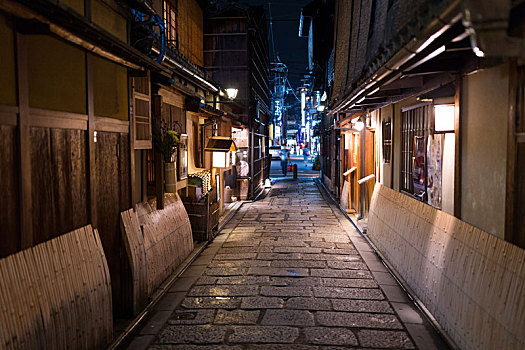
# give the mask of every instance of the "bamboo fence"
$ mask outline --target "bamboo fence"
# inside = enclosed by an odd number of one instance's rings
[[[151,296],[164,280],[172,274],[178,266],[193,250],[193,240],[190,222],[183,204],[178,194],[165,194],[165,208],[157,211],[155,200],[138,204],[135,211],[129,210],[121,213],[121,221],[124,244],[126,248],[132,271],[133,289],[133,302],[135,314],[139,311],[147,296]]]
[[[84,349],[104,348],[112,339],[112,314],[111,283],[108,267],[98,232],[88,225],[0,260],[0,348],[9,349],[56,349],[61,348]]]
[[[513,245],[441,211],[382,185],[376,184],[371,204],[368,227],[369,237],[394,268],[437,320],[447,335],[462,349],[525,349],[525,250]]]

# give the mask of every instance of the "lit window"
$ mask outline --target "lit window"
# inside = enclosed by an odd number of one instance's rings
[[[178,17],[177,4],[177,0],[164,0],[164,18],[166,26],[166,38],[168,43],[174,47],[178,48]]]

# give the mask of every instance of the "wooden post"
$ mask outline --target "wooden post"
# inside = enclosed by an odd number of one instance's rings
[[[154,144],[155,162],[155,173],[156,191],[156,195],[157,209],[164,209],[164,161],[162,155]],[[162,116],[162,96],[157,94],[152,95],[151,105],[152,109],[152,116],[151,120],[152,126],[152,130],[157,127],[157,123],[161,120]]]
[[[34,245],[33,224],[32,186],[31,173],[31,152],[29,112],[27,50],[26,37],[18,32],[16,35],[17,65],[18,71],[17,77],[19,110],[18,131],[19,171],[20,218],[20,225],[21,249],[25,249]]]
[[[254,183],[255,181],[254,174],[255,176],[254,169],[254,163],[255,165],[254,158],[254,125],[253,118],[250,118],[249,125],[249,162],[250,166],[249,177],[250,175],[249,183],[248,198],[253,199],[255,198],[255,187]]]
[[[394,170],[395,154],[394,150],[395,132],[395,104],[392,104],[391,113],[391,124],[390,126],[391,130],[390,155],[390,159],[391,177],[390,188],[394,189],[394,174],[395,176]]]
[[[95,158],[96,154],[95,149],[95,120],[94,107],[93,66],[93,58],[91,54],[87,53],[86,56],[86,68],[87,100],[88,128],[87,132],[88,142],[88,167],[87,172],[89,188],[88,199],[89,206],[88,206],[90,221],[93,227],[97,228],[97,216],[96,193],[96,165]]]
[[[358,180],[361,176],[365,176],[366,172],[366,156],[367,152],[366,145],[366,119],[364,122],[361,117],[360,117],[360,122],[361,120],[365,125],[359,134],[360,136],[360,147],[359,162],[358,169],[359,167],[358,176]],[[358,214],[359,218],[363,218],[365,214],[365,208],[366,202],[364,196],[367,192],[360,190],[361,184],[357,184],[359,191],[359,198],[358,196],[359,207]],[[368,186],[365,182],[362,186]]]
[[[518,80],[517,73],[517,65],[514,60],[509,66],[509,89],[508,102],[509,100],[508,117],[507,146],[507,162],[506,185],[505,221],[505,229],[504,236],[507,241],[517,244],[517,238],[514,233],[516,229],[515,224],[516,221],[514,215],[516,202],[515,190],[516,192],[516,162],[517,158],[516,151],[517,146],[516,131],[516,122],[517,112],[516,108]]]
[[[155,165],[156,195],[157,209],[164,209],[164,161],[161,153],[156,150],[155,153]]]
[[[147,165],[148,150],[141,150],[140,152],[142,160],[141,175],[142,180],[141,184],[142,188],[142,194],[141,201],[145,201],[144,202],[148,200],[148,163]]]
[[[460,77],[456,82],[455,107],[455,115],[454,119],[455,127],[455,156],[454,179],[454,216],[461,219],[461,192],[462,170],[462,127],[461,104],[462,80]]]
[[[339,169],[339,182],[338,186],[339,192],[342,196],[344,185],[345,179],[345,175],[346,169],[344,169],[344,160],[346,151],[345,148],[345,140],[346,136],[344,135],[342,131],[338,131],[339,136],[340,140],[339,145]]]
[[[130,106],[129,119],[129,141],[130,157],[129,161],[130,171],[130,177],[129,177],[131,193],[130,199],[131,201],[130,206],[133,207],[137,202],[138,204],[141,200],[140,196],[137,195],[137,187],[141,186],[143,181],[143,174],[140,179],[136,179],[136,175],[135,142],[135,111],[134,106],[133,83],[133,79],[129,77],[128,73],[128,105]]]

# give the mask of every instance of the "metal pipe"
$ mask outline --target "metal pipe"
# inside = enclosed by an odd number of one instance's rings
[[[196,79],[211,89],[215,92],[219,92],[219,88],[209,82],[198,75],[192,72],[188,69],[170,57],[166,55],[165,54],[164,60],[163,62],[167,63],[173,67],[177,68],[181,70],[185,73],[190,75],[191,77]],[[152,48],[152,52],[156,54],[160,54],[160,51],[156,48]]]
[[[217,130],[217,125],[215,120],[212,121],[201,125],[200,124],[201,132],[201,167],[204,168],[205,159],[204,155],[205,143],[205,128],[208,126],[213,125],[212,134],[212,136],[216,136]]]

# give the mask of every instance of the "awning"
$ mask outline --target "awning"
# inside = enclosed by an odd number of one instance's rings
[[[233,139],[228,137],[214,136],[209,139],[207,146],[205,147],[205,151],[221,152],[236,151],[236,148],[235,143]]]

